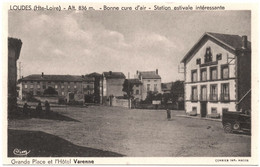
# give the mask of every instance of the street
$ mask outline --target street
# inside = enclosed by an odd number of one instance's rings
[[[239,134],[225,134],[223,130],[221,122],[179,117],[175,115],[184,114],[184,111],[172,111],[172,119],[167,121],[167,115],[165,110],[151,110],[131,109],[116,107],[97,106],[81,107],[66,107],[52,107],[51,110],[62,116],[61,119],[33,118],[21,119],[12,119],[8,121],[9,139],[8,156],[14,156],[11,149],[24,146],[25,147],[20,149],[30,149],[31,153],[27,156],[116,156],[139,157],[208,157],[251,156],[251,136]],[[63,145],[55,142],[62,140]],[[52,143],[47,143],[50,137]],[[85,150],[81,148],[90,148]],[[37,134],[32,133],[37,131]],[[46,138],[42,137],[45,134]],[[28,138],[24,136],[28,136],[31,134]]]

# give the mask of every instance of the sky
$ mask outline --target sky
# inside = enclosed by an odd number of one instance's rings
[[[37,12],[23,11],[9,11],[8,16],[8,36],[21,39],[23,43],[19,60],[22,65],[22,75],[25,76],[32,74],[58,74],[83,75],[95,72],[101,73],[107,71],[123,72],[127,78],[129,72],[132,79],[137,71],[153,71],[158,70],[163,82],[168,82],[184,79],[184,74],[178,72],[178,68],[180,61],[205,32],[211,32],[228,34],[247,35],[249,40],[251,40],[251,15],[250,11],[232,11],[202,12],[194,11],[190,12],[170,11],[97,11],[75,12],[62,11],[58,12],[49,12],[41,11]]]

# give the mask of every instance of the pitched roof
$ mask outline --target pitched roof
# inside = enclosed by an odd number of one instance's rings
[[[186,61],[189,57],[193,55],[193,53],[197,51],[199,47],[200,46],[206,42],[209,39],[218,44],[221,45],[227,49],[228,49],[233,52],[237,51],[242,49],[242,37],[238,35],[222,34],[218,33],[206,32],[199,40],[189,51],[184,57],[181,61],[182,63]],[[247,43],[247,46],[250,50],[251,48],[251,43],[249,40]]]
[[[66,81],[70,82],[83,81],[94,81],[94,78],[92,77],[84,77],[77,75],[43,75],[43,78],[42,75],[37,74],[33,74],[28,76],[27,76],[21,79],[20,81]]]
[[[138,79],[128,79],[129,82],[136,85],[138,84],[142,84],[142,82]]]
[[[109,71],[111,72],[103,72],[104,77],[108,78],[112,78],[125,79],[125,75],[121,72],[115,72]]]
[[[160,75],[156,74],[156,71],[142,71],[144,72],[139,72],[140,76],[142,76],[143,79],[161,79]]]

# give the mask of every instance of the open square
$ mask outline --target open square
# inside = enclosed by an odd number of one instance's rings
[[[221,157],[234,157],[239,156],[243,157],[251,155],[251,136],[239,134],[228,134],[224,133],[221,122],[205,120],[186,118],[175,116],[184,113],[184,111],[172,110],[172,116],[171,120],[167,120],[166,110],[150,110],[130,109],[119,107],[91,106],[87,107],[70,107],[63,106],[59,107],[52,107],[52,111],[71,119],[66,119],[62,120],[34,118],[10,120],[8,125],[9,133],[13,137],[9,137],[9,144],[8,152],[9,156],[14,156],[13,149],[23,145],[23,149],[32,150],[27,156],[38,156],[42,157],[57,156],[77,156],[79,157],[86,156],[92,157],[105,156],[149,157]],[[34,135],[31,139],[29,135]]]

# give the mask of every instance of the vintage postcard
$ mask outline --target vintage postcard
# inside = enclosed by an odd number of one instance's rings
[[[34,3],[5,3],[3,7],[3,21],[2,83],[3,93],[2,97],[3,127],[3,164],[16,165],[91,165],[115,164],[130,165],[138,164],[163,165],[258,165],[258,131],[259,126],[258,71],[259,54],[258,43],[258,4],[250,3],[129,3]]]

